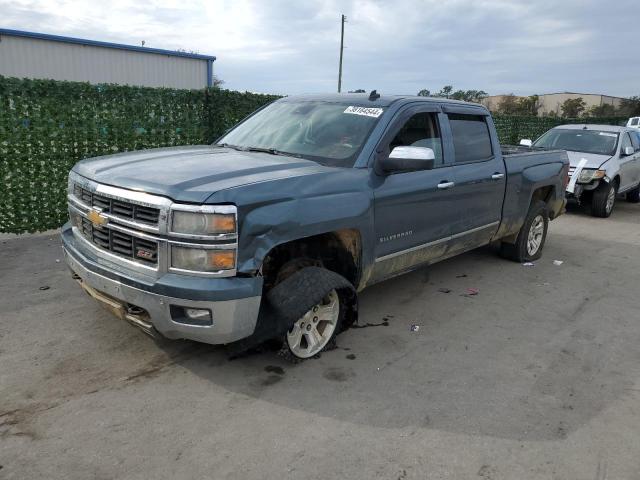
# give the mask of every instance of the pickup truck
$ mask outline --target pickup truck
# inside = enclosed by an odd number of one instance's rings
[[[283,356],[297,362],[335,346],[335,336],[357,320],[357,293],[369,285],[491,243],[500,244],[502,255],[522,263],[540,258],[550,221],[564,212],[569,163],[565,152],[500,146],[490,114],[484,106],[450,100],[404,96],[381,96],[374,91],[371,95],[353,94],[286,97],[253,113],[212,145],[145,150],[82,160],[73,167],[68,180],[69,221],[61,230],[65,259],[79,284],[113,313],[154,336],[228,345],[232,352],[242,351],[267,340],[278,339]]]
[[[576,200],[580,203],[590,205],[592,216],[607,218],[611,215],[618,194],[624,194],[629,203],[640,203],[640,139],[635,128],[606,125],[571,124],[558,126],[548,131],[534,142],[528,139],[521,140],[521,145],[528,145],[535,149],[562,149],[567,151],[570,163],[570,182],[567,188],[567,197]]]

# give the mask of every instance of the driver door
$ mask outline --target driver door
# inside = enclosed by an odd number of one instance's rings
[[[409,107],[397,114],[376,150],[376,160],[390,153],[393,148],[399,146],[415,146],[432,148],[435,157],[434,168],[430,170],[396,173],[382,176],[371,169],[374,199],[375,247],[376,259],[371,281],[382,280],[436,260],[445,255],[451,239],[451,225],[455,215],[452,199],[452,188],[454,184],[453,167],[445,161],[440,126],[440,108],[436,105],[423,105],[418,107]]]

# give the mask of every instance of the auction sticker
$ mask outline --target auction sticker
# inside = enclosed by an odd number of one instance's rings
[[[383,108],[376,108],[353,106],[348,106],[343,113],[359,115],[377,118],[383,113]]]

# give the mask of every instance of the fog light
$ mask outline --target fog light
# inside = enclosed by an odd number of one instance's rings
[[[208,326],[213,325],[212,311],[208,309],[193,308],[174,305],[170,305],[170,311],[173,321],[184,324],[202,326]]]
[[[206,320],[210,322],[212,321],[211,311],[207,309],[185,308],[184,310],[187,317],[191,319],[201,321]]]

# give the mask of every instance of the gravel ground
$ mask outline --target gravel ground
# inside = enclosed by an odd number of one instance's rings
[[[0,239],[0,478],[5,479],[283,479],[375,478],[392,479],[640,479],[640,288],[640,206],[621,202],[610,219],[594,219],[575,209],[552,224],[543,258],[530,268],[503,260],[489,249],[481,249],[367,289],[361,296],[361,324],[371,327],[347,330],[338,340],[339,349],[299,365],[284,364],[271,351],[228,362],[222,349],[188,342],[156,342],[112,316],[79,290],[64,267],[58,238],[52,234]],[[478,288],[478,296],[462,296],[468,288]]]

